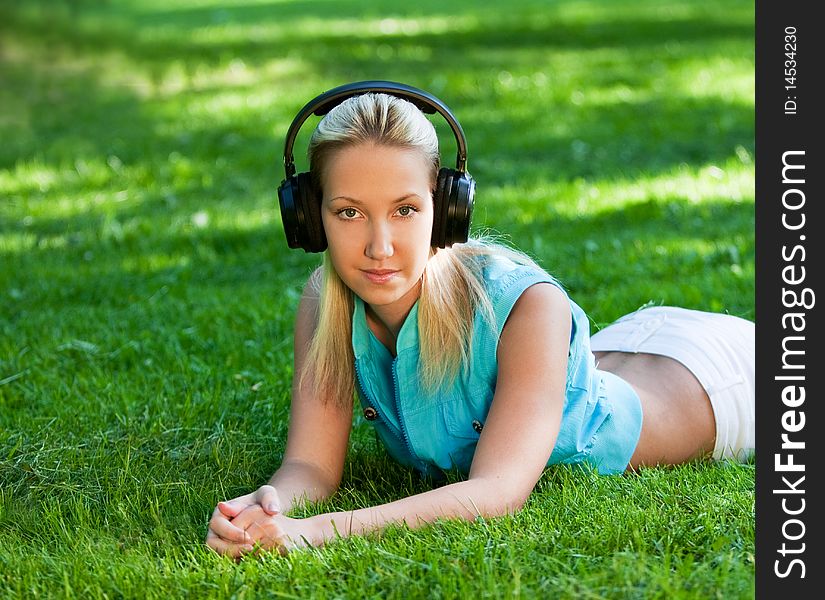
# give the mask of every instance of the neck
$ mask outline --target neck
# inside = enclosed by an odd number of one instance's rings
[[[405,321],[415,303],[419,299],[421,288],[420,282],[403,296],[391,304],[375,306],[376,305],[365,304],[365,309],[366,315],[372,322],[386,331],[393,341],[396,340]]]

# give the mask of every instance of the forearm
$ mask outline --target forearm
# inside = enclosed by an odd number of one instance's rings
[[[285,461],[270,479],[269,484],[275,488],[281,501],[281,513],[287,513],[297,504],[304,500],[311,502],[324,499],[333,494],[337,488],[322,471],[311,465],[298,461]]]
[[[360,535],[382,529],[392,523],[404,523],[411,528],[417,528],[439,519],[459,518],[472,521],[479,516],[492,517],[515,512],[523,506],[524,499],[509,499],[501,495],[495,482],[484,479],[473,479],[449,485],[382,505],[343,512],[327,513],[311,517],[317,537],[313,541],[313,545],[320,545],[339,536]]]

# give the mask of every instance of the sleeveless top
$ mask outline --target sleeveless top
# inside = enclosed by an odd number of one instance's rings
[[[542,282],[551,283],[563,291],[570,302],[572,323],[563,412],[560,430],[548,464],[589,464],[602,474],[620,473],[625,470],[638,441],[642,422],[641,402],[634,389],[621,378],[597,368],[590,347],[589,321],[582,309],[572,301],[557,280],[542,270],[516,263],[505,257],[495,256],[482,258],[483,279],[495,312],[496,326],[492,326],[479,314],[475,314],[469,373],[462,368],[455,379],[431,395],[419,386],[418,301],[414,304],[397,337],[395,359],[367,326],[364,302],[355,294],[352,335],[358,396],[366,418],[389,453],[398,463],[415,468],[429,478],[443,479],[445,472],[456,470],[465,475],[469,472],[476,445],[493,400],[496,386],[498,340],[508,316],[518,298],[529,286]]]

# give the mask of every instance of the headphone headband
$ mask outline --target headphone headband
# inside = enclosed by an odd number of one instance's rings
[[[410,101],[426,114],[440,113],[448,123],[456,139],[457,147],[456,169],[462,173],[466,172],[467,155],[466,140],[460,124],[446,105],[433,95],[414,87],[390,81],[372,80],[342,85],[321,94],[306,104],[296,116],[291,124],[286,137],[284,155],[284,166],[287,179],[295,175],[293,148],[296,137],[302,125],[310,115],[322,116],[348,98],[370,92],[387,94]]]
[[[384,93],[409,101],[426,114],[440,113],[448,123],[456,139],[457,151],[457,168],[440,167],[435,187],[432,191],[433,221],[430,246],[444,248],[456,243],[466,243],[468,238],[475,193],[475,182],[466,170],[467,155],[466,142],[462,128],[449,109],[438,99],[422,90],[399,83],[378,80],[358,82],[336,87],[318,96],[305,105],[294,119],[287,133],[284,154],[285,177],[278,189],[279,204],[288,246],[302,249],[306,252],[323,252],[328,246],[321,211],[322,198],[310,172],[296,174],[293,155],[293,146],[300,128],[310,115],[323,115],[348,98],[370,92]]]

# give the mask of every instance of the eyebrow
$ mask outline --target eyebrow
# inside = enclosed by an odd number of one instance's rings
[[[339,196],[332,198],[329,202],[331,203],[340,200],[346,201],[354,204],[363,206],[363,202],[357,199],[345,196]],[[419,195],[415,193],[410,193],[406,195],[399,198],[392,202],[393,205],[406,201],[412,198],[416,198],[421,199]]]

